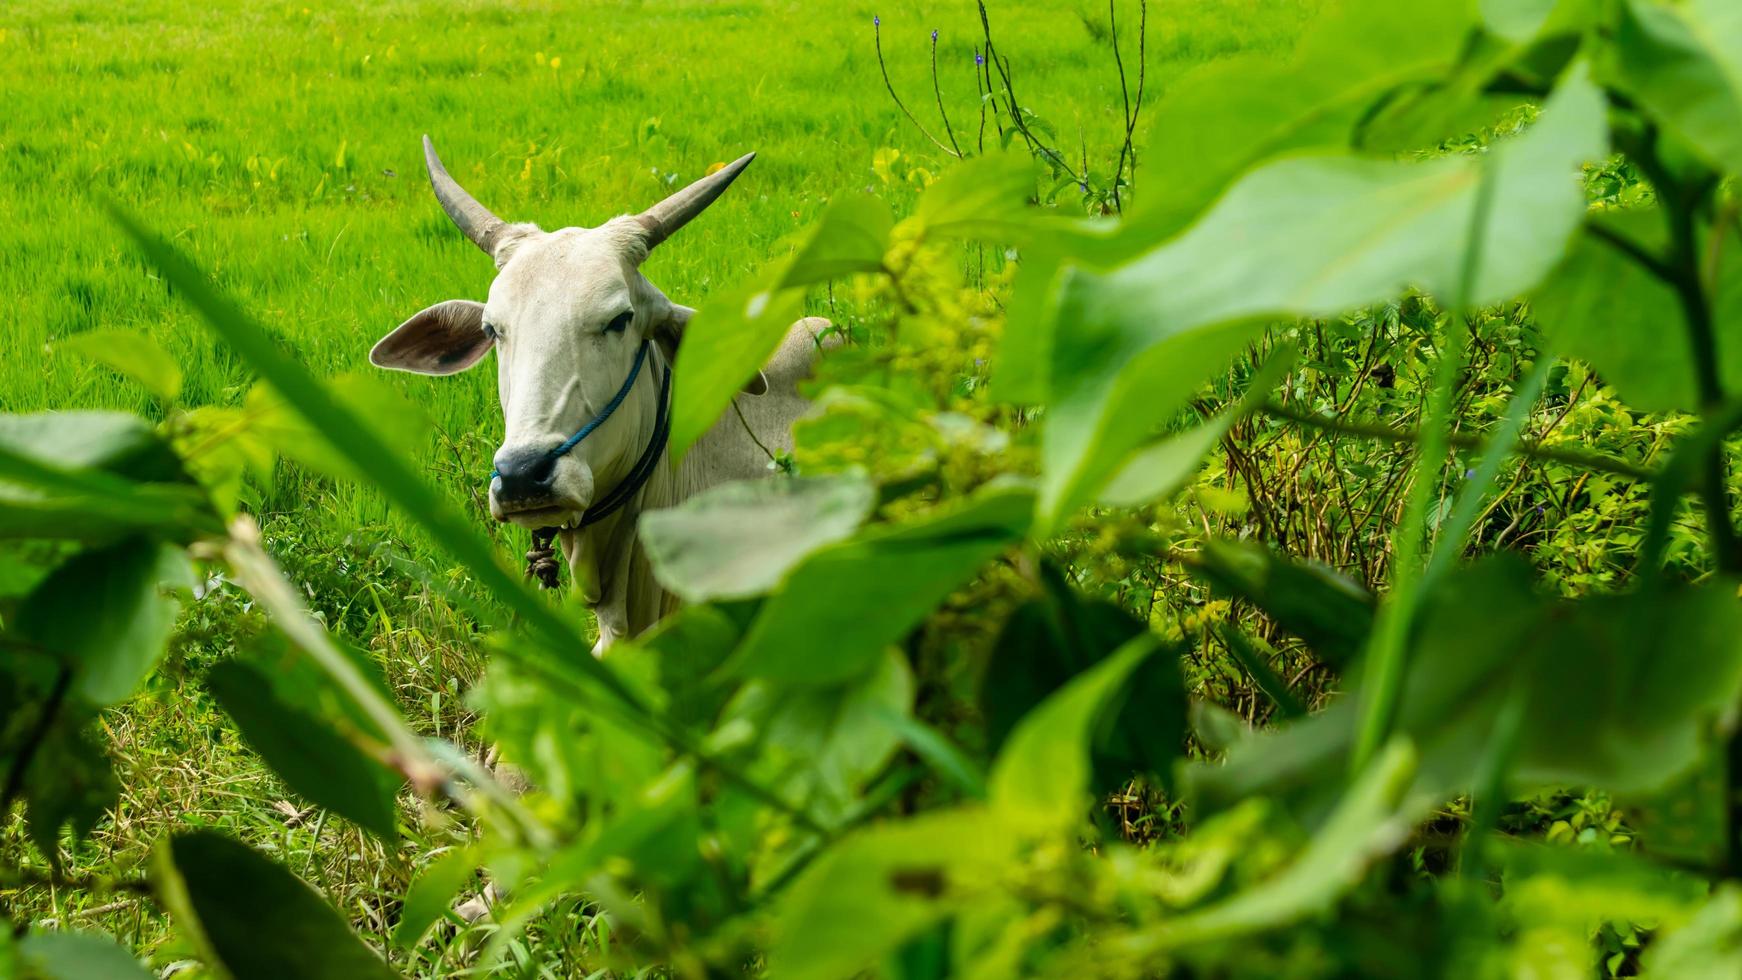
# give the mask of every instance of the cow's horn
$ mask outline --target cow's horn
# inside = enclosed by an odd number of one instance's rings
[[[646,230],[647,244],[650,249],[660,244],[713,203],[756,156],[752,152],[717,171],[694,182],[639,215],[638,219]]]
[[[425,135],[423,140],[427,167],[434,192],[442,207],[457,227],[484,252],[494,256],[505,232],[510,226],[483,206],[456,182],[448,173],[437,154],[429,136]]]

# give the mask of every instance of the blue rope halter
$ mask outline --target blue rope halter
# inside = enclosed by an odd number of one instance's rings
[[[671,371],[668,367],[663,373],[654,435],[649,444],[633,466],[628,477],[583,513],[579,526],[586,527],[604,519],[617,511],[644,486],[651,476],[658,459],[666,445],[669,434],[669,411]],[[631,371],[623,384],[598,415],[583,425],[578,431],[548,453],[553,460],[567,454],[601,426],[621,405],[635,384],[647,357],[649,341],[644,340],[639,348]],[[544,532],[554,533],[555,528],[544,528],[535,533],[535,537]],[[501,474],[493,468],[489,477],[493,480]]]

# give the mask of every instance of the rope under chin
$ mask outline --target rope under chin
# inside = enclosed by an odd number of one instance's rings
[[[603,520],[620,510],[649,480],[668,441],[671,371],[668,365],[662,375],[654,435],[627,477],[583,514],[576,527],[584,528]],[[544,527],[532,531],[531,547],[526,553],[526,575],[545,589],[558,588],[560,568],[554,540],[562,528]],[[551,452],[552,457],[564,455],[594,430],[619,406],[636,379],[646,355],[647,342],[644,341],[630,376],[606,409],[561,446]]]

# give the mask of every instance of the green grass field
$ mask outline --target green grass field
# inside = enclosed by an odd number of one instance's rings
[[[974,3],[867,2],[389,2],[336,9],[304,3],[11,2],[0,12],[0,290],[10,309],[0,340],[0,412],[106,406],[163,418],[171,408],[60,344],[88,329],[139,329],[181,362],[185,405],[238,404],[254,380],[124,243],[102,207],[114,201],[172,239],[320,376],[365,370],[368,346],[412,312],[445,298],[483,297],[493,269],[439,212],[423,174],[419,137],[431,133],[452,172],[498,214],[555,228],[643,208],[708,166],[754,148],[760,157],[724,200],[653,257],[647,274],[676,300],[694,305],[777,256],[840,189],[878,185],[900,210],[918,188],[910,169],[941,170],[945,157],[904,119],[885,93],[872,40],[876,13],[894,85],[927,126],[941,133],[931,92],[929,33],[935,27],[944,99],[959,139],[973,139],[980,125],[972,62],[979,29]],[[451,841],[435,829],[387,854],[353,828],[274,809],[285,796],[199,689],[194,669],[261,629],[239,600],[218,593],[187,615],[173,660],[149,693],[108,718],[125,795],[114,820],[76,858],[74,871],[109,874],[137,866],[168,824],[222,825],[285,859],[378,940],[392,925],[392,903],[413,871]],[[384,541],[427,563],[432,553],[372,492],[283,464],[253,504],[273,549],[340,635],[377,653],[411,720],[447,737],[468,721],[461,697],[481,658],[468,621],[372,553]],[[1084,145],[1096,170],[1109,170],[1123,120],[1101,4],[1000,0],[989,6],[1024,99],[1057,128],[1062,146]],[[427,442],[416,448],[437,483],[484,521],[479,489],[501,426],[489,367],[454,379],[394,378],[391,382],[429,418]],[[1151,100],[1185,69],[1248,45],[1275,45],[1306,17],[1306,0],[1243,0],[1210,14],[1188,0],[1152,4],[1146,66]],[[160,967],[183,955],[160,921],[126,898],[75,900],[39,890],[5,896],[26,919],[108,929]],[[8,861],[36,861],[15,824],[0,841]],[[585,942],[552,915],[534,941]],[[1191,133],[1169,134],[1148,152],[1190,155]],[[887,148],[901,155],[880,173],[872,162]]]

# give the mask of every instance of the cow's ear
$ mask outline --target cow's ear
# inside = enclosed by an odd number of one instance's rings
[[[451,300],[427,308],[414,315],[377,343],[369,354],[369,361],[377,367],[429,375],[450,375],[471,367],[493,346],[494,337],[483,328],[484,304],[468,300]]]
[[[696,312],[693,308],[673,304],[669,315],[654,325],[652,333],[654,340],[662,345],[669,361],[675,361],[676,352],[681,343],[686,325]],[[765,373],[758,371],[740,388],[743,393],[753,395],[765,394],[769,387]]]

